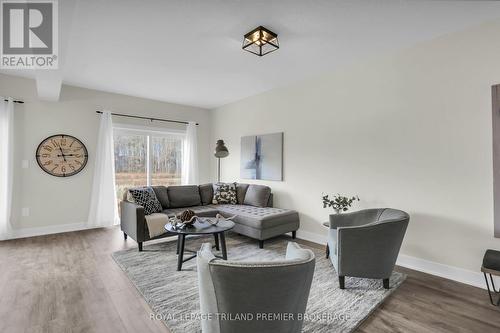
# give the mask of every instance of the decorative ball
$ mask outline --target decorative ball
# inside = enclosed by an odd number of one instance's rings
[[[179,217],[182,222],[186,222],[191,220],[195,215],[195,212],[191,210],[186,210],[182,212]]]

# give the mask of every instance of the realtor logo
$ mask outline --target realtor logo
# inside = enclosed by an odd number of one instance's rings
[[[57,0],[33,1],[5,0],[1,0],[1,16],[2,20],[1,47],[1,58],[0,67],[12,69],[58,69],[58,58],[57,53],[58,49],[57,18]]]

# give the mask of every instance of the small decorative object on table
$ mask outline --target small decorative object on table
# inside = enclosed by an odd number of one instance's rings
[[[221,221],[229,221],[235,218],[238,215],[236,215],[226,218],[220,214],[216,214],[216,215],[215,219],[206,219],[205,221],[211,224],[212,225],[216,225]]]
[[[198,218],[192,210],[186,210],[176,216],[169,219],[173,229],[176,230],[182,230],[193,225]]]
[[[221,221],[231,221],[238,215],[236,215],[226,218],[220,214],[218,212],[215,217],[211,217],[203,218],[198,217],[197,221],[198,220],[201,223],[207,223],[213,226],[217,226]]]
[[[348,211],[348,210],[352,205],[354,201],[360,201],[359,197],[357,196],[348,197],[340,195],[341,194],[337,194],[333,196],[333,199],[329,199],[329,195],[324,195],[322,198],[323,204],[323,208],[330,207],[332,207],[335,211],[338,214],[344,211]]]
[[[177,217],[171,217],[170,216],[169,221],[172,226],[172,229],[175,230],[181,230],[185,228],[187,226],[181,222]]]
[[[177,216],[184,224],[189,225],[194,223],[197,217],[194,211],[188,209],[188,210],[183,211],[182,213]]]

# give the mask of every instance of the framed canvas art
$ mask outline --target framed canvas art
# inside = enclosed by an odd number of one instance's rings
[[[244,179],[253,179],[268,180],[283,181],[283,132],[278,133],[260,135],[246,136],[241,138],[241,152],[240,173],[240,177]]]

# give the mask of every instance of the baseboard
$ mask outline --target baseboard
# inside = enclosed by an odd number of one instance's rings
[[[435,262],[402,254],[399,254],[396,264],[400,266],[418,271],[437,276],[459,282],[484,289],[486,289],[486,287],[483,274],[480,272],[472,271]],[[299,230],[297,232],[297,238],[323,245],[326,244],[326,231],[325,235]]]
[[[14,239],[32,237],[53,234],[68,232],[84,230],[96,228],[95,226],[90,226],[86,223],[74,223],[70,224],[54,225],[44,227],[26,228],[16,229],[12,230],[8,239]]]
[[[396,264],[400,266],[437,276],[452,280],[473,286],[484,289],[486,289],[486,287],[483,273],[464,269],[435,262],[402,254],[399,254]]]
[[[308,241],[318,244],[326,244],[327,239],[326,236],[326,228],[325,231],[325,235],[304,231],[300,230],[297,230],[297,238]]]

